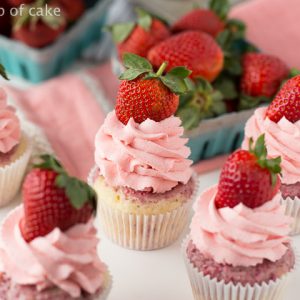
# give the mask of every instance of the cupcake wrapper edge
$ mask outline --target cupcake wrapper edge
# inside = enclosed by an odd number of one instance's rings
[[[281,202],[285,209],[285,214],[293,218],[292,226],[291,228],[290,235],[296,235],[300,234],[300,200],[297,196],[293,199],[289,197],[284,199],[282,198],[281,197]]]
[[[182,250],[186,267],[189,277],[195,300],[254,300],[280,300],[284,299],[283,296],[291,274],[295,272],[295,270],[299,268],[299,260],[300,262],[299,254],[295,252],[296,262],[294,268],[288,273],[275,281],[270,281],[269,283],[257,284],[253,286],[249,285],[244,286],[240,284],[235,285],[231,282],[226,284],[222,281],[218,281],[198,271],[198,269],[193,266],[186,254],[187,245],[190,239],[188,235],[182,243]],[[296,247],[293,247],[294,252]]]
[[[15,161],[8,165],[4,167],[0,168],[0,207],[5,205],[9,203],[10,201],[14,199],[20,188],[23,178],[25,174],[28,163],[29,162],[32,150],[32,145],[28,139],[27,148],[23,154]]]
[[[114,209],[105,203],[98,203],[98,217],[100,218],[102,227],[107,237],[114,242],[122,247],[137,250],[153,250],[163,248],[175,242],[186,227],[190,218],[191,206],[199,192],[199,178],[194,174],[195,186],[193,194],[190,200],[179,207],[169,212],[155,215],[131,214]],[[93,180],[97,169],[95,166],[91,171],[88,178],[88,183],[93,186]]]

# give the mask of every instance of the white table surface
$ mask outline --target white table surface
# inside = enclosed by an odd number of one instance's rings
[[[101,257],[108,265],[113,278],[113,287],[108,300],[193,300],[192,293],[180,250],[181,240],[179,240],[174,244],[167,248],[160,250],[146,252],[123,249],[107,240],[100,231],[100,236],[101,240],[99,249],[99,253]],[[300,300],[300,285],[296,283],[300,281],[300,269],[291,280],[284,300]],[[201,176],[201,190],[217,182],[219,174],[219,170]],[[8,211],[18,204],[20,200],[14,202],[8,207],[0,209],[0,221],[4,218]],[[300,237],[293,238],[295,246],[300,249]],[[186,231],[182,238],[188,233]]]

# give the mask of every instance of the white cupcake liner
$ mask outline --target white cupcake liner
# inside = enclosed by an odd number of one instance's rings
[[[300,200],[297,196],[293,199],[289,197],[287,198],[281,198],[281,202],[285,209],[285,214],[293,218],[293,220],[291,228],[290,235],[296,235],[300,234]]]
[[[26,143],[27,143],[25,152],[15,161],[3,167],[0,167],[0,207],[6,205],[14,199],[19,190],[31,155],[32,149],[32,145],[29,139],[25,135],[26,139]]]
[[[199,182],[198,177],[194,174],[195,188],[191,199],[176,209],[166,213],[149,215],[143,214],[130,214],[117,209],[115,209],[103,202],[98,202],[98,209],[97,214],[105,234],[113,242],[125,248],[136,250],[153,250],[166,247],[176,241],[188,224],[190,218],[191,206],[198,194],[199,188]],[[88,183],[92,186],[95,173],[98,168],[93,168],[88,178]]]
[[[187,203],[169,213],[154,215],[137,215],[126,213],[112,209],[102,203],[98,203],[98,215],[101,221],[105,233],[108,238],[117,244],[123,247],[135,250],[151,250],[163,248],[173,243],[179,236],[187,225],[189,219],[190,207],[189,203]]]
[[[196,268],[192,264],[187,256],[186,250],[191,237],[187,236],[182,245],[182,249],[186,266],[195,300],[284,300],[283,296],[291,276],[299,266],[299,254],[295,252],[295,246],[293,249],[295,256],[295,264],[292,270],[278,279],[268,282],[270,283],[256,284],[253,287],[249,284],[245,285],[229,283],[225,284],[224,281],[217,281],[217,279],[213,279],[207,275],[206,276]]]

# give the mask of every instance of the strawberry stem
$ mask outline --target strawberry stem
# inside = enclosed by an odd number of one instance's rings
[[[168,64],[167,62],[163,62],[159,69],[158,70],[156,74],[158,77],[162,75],[166,68]]]
[[[281,173],[281,158],[280,156],[269,160],[267,150],[265,143],[265,135],[263,134],[257,138],[255,145],[252,138],[250,138],[249,143],[249,152],[255,155],[257,159],[258,164],[261,168],[266,169],[270,172],[271,180],[273,186],[276,184],[277,180],[277,175]]]

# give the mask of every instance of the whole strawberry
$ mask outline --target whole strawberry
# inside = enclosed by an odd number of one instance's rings
[[[170,36],[170,32],[167,26],[161,21],[151,16],[146,12],[138,8],[138,19],[137,23],[130,23],[116,24],[111,27],[110,28],[114,40],[117,45],[118,53],[120,59],[122,59],[124,53],[133,53],[143,57],[146,57],[149,50],[155,45],[164,40]]]
[[[214,37],[215,37],[225,28],[225,24],[215,12],[211,10],[207,9],[201,9],[199,8],[192,11],[185,15],[181,18],[172,26],[171,30],[175,33],[190,30],[195,30],[204,32]]]
[[[285,83],[269,106],[267,110],[266,116],[271,120],[276,123],[280,121],[284,117],[291,122],[294,123],[300,120],[300,74],[290,79]]]
[[[211,82],[219,75],[223,67],[223,59],[224,61],[223,53],[221,49],[212,37],[205,33],[196,31],[185,31],[169,38],[155,46],[148,52],[148,58],[154,67],[158,68],[164,61],[168,62],[167,71],[177,66],[184,66],[192,71],[190,78],[196,78],[201,77]]]
[[[186,130],[190,130],[198,126],[200,122],[204,119],[212,118],[225,113],[226,109],[222,93],[217,90],[207,81],[201,78],[199,78],[194,81],[189,82],[190,89],[189,93],[185,94],[180,97],[180,102],[179,107],[176,113],[176,116],[180,117],[183,126]]]
[[[267,159],[267,152],[265,144],[264,135],[262,135],[257,139],[255,147],[253,147],[253,140],[250,141],[250,151],[238,150],[229,156],[222,170],[218,187],[218,191],[215,200],[216,208],[229,207],[234,207],[240,203],[242,203],[250,208],[258,207],[269,201],[275,196],[279,189],[280,185],[280,181],[277,175],[282,171],[280,166],[281,160],[280,156],[274,159]]]
[[[282,81],[288,77],[289,71],[288,67],[283,61],[278,58],[274,56],[261,53],[248,53],[244,55],[242,62],[243,68],[243,72],[241,80],[241,91],[247,95],[253,96],[255,97],[260,96],[271,97],[275,95],[279,88]]]
[[[188,89],[185,79],[191,72],[183,67],[178,67],[171,70],[166,75],[162,75],[168,63],[163,63],[156,74],[154,73],[151,64],[145,59],[134,54],[127,54],[123,56],[124,64],[127,69],[120,77],[122,81],[119,88],[115,110],[118,118],[122,123],[126,124],[132,117],[136,122],[140,123],[149,118],[157,122],[169,117],[175,113],[177,109],[179,101],[178,94],[185,93]]]
[[[23,191],[24,217],[20,223],[20,228],[23,238],[28,242],[38,237],[48,235],[54,228],[58,227],[62,230],[66,230],[75,225],[81,223],[86,223],[91,217],[95,208],[95,202],[96,198],[94,191],[85,183],[75,178],[68,175],[59,162],[49,155],[43,155],[41,164],[36,166],[26,177],[23,186]]]
[[[37,0],[34,4],[26,5],[22,12],[22,16],[17,17],[13,30],[13,34],[12,34],[14,38],[21,41],[31,47],[40,48],[48,45],[54,42],[66,28],[66,21],[64,15],[58,16],[53,16],[51,17],[47,16],[46,7],[43,3]],[[33,17],[30,12],[30,8],[37,8],[44,12],[40,16],[36,17]]]

